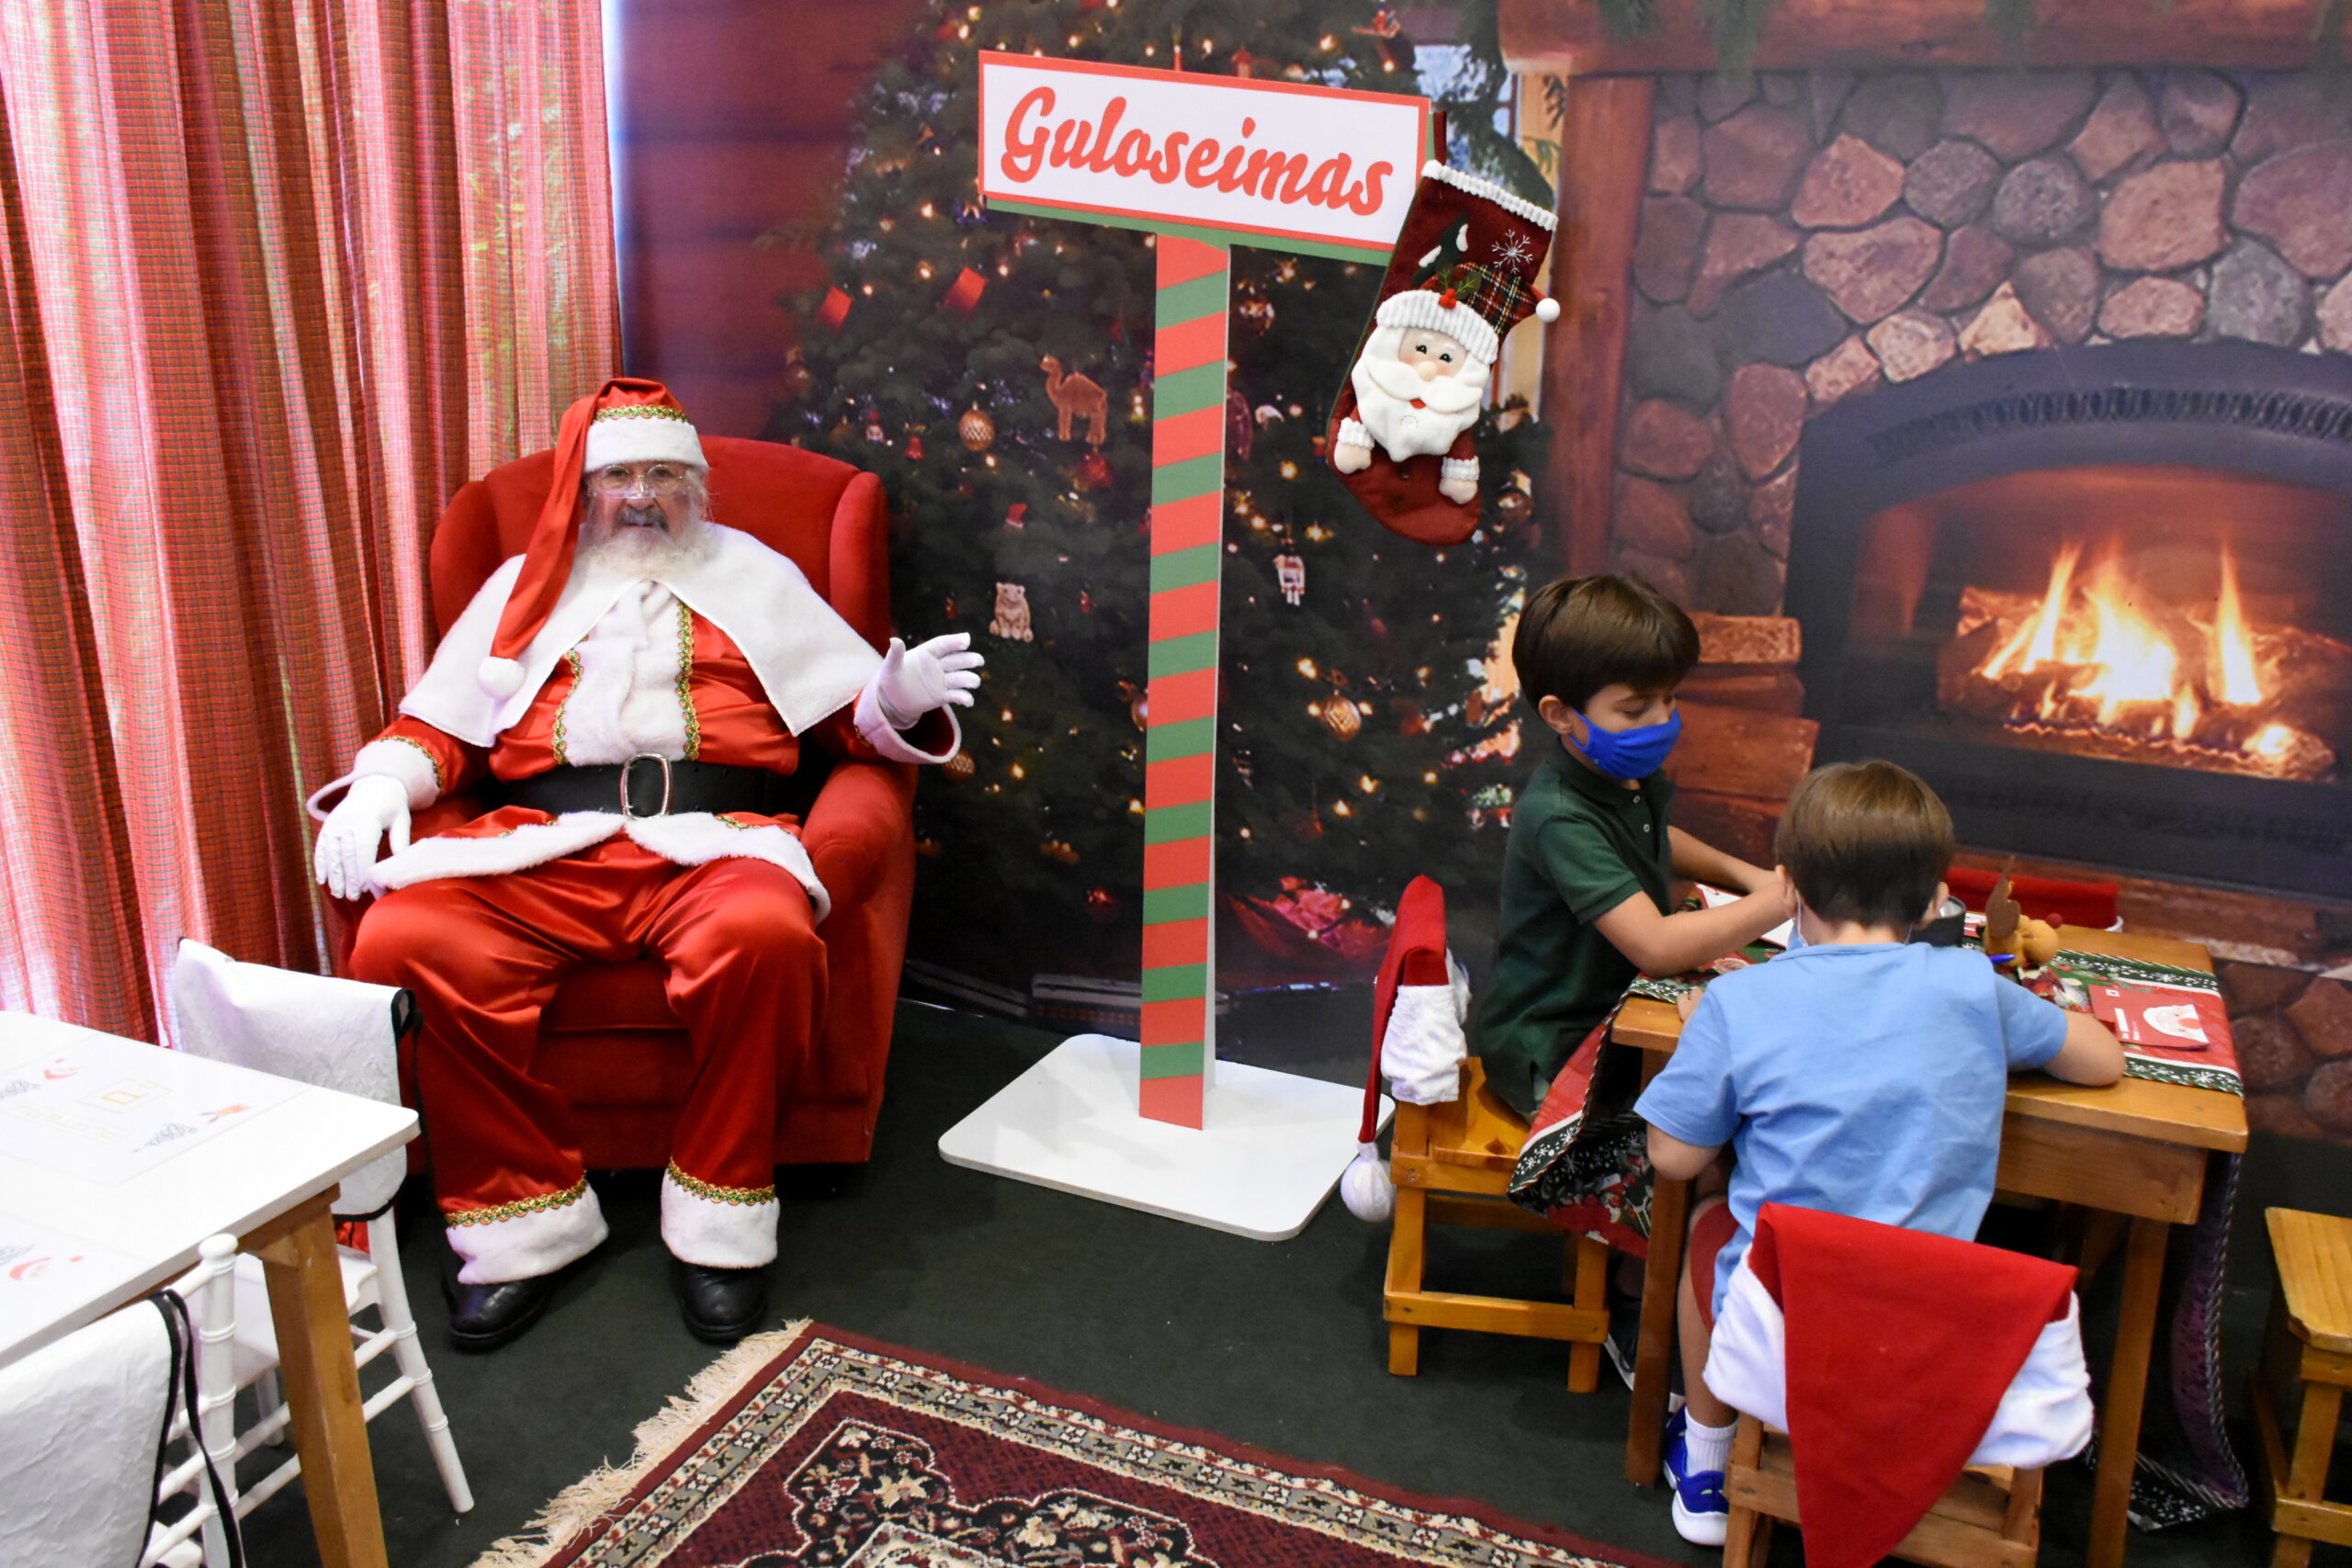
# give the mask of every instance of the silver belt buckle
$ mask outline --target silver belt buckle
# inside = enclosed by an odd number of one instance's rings
[[[657,753],[638,753],[628,758],[621,765],[619,786],[621,814],[627,818],[639,816],[631,809],[630,789],[634,764],[641,761],[650,761],[660,764],[662,783],[660,810],[646,815],[666,816],[670,813],[673,790],[673,777],[670,760]]]

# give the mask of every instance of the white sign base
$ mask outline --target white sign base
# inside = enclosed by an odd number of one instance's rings
[[[1259,1240],[1283,1241],[1298,1234],[1329,1196],[1358,1148],[1362,1089],[1222,1060],[1205,1096],[1204,1127],[1197,1130],[1137,1117],[1134,1105],[1140,1049],[1136,1043],[1098,1033],[1072,1036],[944,1135],[938,1148],[946,1162]],[[1385,1125],[1394,1106],[1383,1097],[1379,1121]]]

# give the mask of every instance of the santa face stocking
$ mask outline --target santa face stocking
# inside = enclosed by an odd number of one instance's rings
[[[1531,312],[1545,322],[1557,318],[1557,304],[1536,295],[1533,281],[1544,262],[1555,224],[1553,215],[1493,186],[1432,162],[1426,165],[1384,278],[1380,300],[1359,344],[1349,384],[1339,394],[1327,432],[1328,460],[1375,521],[1407,537],[1432,545],[1458,544],[1475,531],[1479,514],[1479,468],[1472,440],[1504,334]]]

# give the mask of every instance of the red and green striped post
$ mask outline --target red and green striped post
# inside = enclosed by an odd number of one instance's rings
[[[1158,236],[1148,629],[1140,1113],[1149,1119],[1199,1129],[1214,1056],[1214,804],[1229,260],[1227,247],[1164,231]]]

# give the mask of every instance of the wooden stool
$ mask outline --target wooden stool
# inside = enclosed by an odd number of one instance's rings
[[[1968,1469],[1894,1550],[1893,1556],[1941,1568],[2032,1568],[2038,1556],[2039,1510],[2042,1487],[2042,1471],[1987,1466]],[[1793,1461],[1786,1435],[1743,1413],[1738,1420],[1726,1474],[1726,1495],[1730,1506],[1724,1556],[1724,1568],[1749,1568],[1764,1563],[1773,1522],[1799,1523]]]
[[[2280,1285],[2261,1363],[2253,1379],[2252,1400],[2273,1501],[2272,1527],[2278,1536],[2273,1558],[2274,1568],[2303,1568],[2314,1541],[2352,1545],[2352,1505],[2323,1500],[2345,1389],[2352,1386],[2352,1220],[2274,1207],[2265,1212]],[[2303,1390],[2291,1460],[2284,1445],[2278,1404],[2299,1382]]]
[[[1598,1385],[1600,1348],[1607,1335],[1606,1244],[1589,1237],[1571,1237],[1563,1273],[1571,1303],[1432,1292],[1422,1289],[1427,1228],[1432,1223],[1562,1235],[1546,1219],[1510,1202],[1504,1194],[1530,1126],[1486,1086],[1482,1063],[1474,1058],[1465,1064],[1461,1095],[1454,1101],[1430,1106],[1397,1103],[1392,1128],[1391,1174],[1396,1190],[1384,1299],[1384,1314],[1390,1326],[1389,1371],[1415,1376],[1422,1328],[1458,1328],[1572,1342],[1568,1390],[1590,1393]]]

